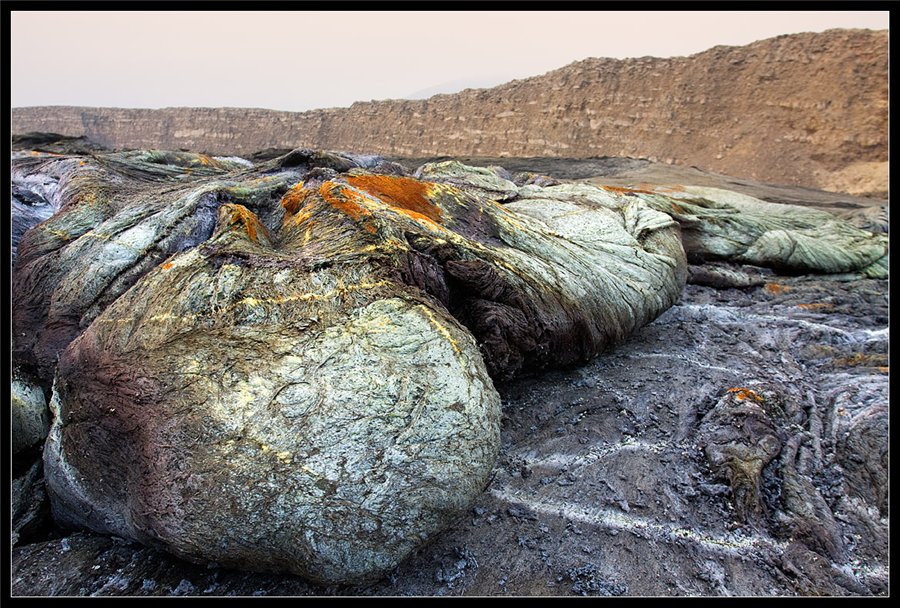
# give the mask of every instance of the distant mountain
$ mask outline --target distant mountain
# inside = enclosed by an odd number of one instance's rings
[[[832,30],[821,33],[785,35],[738,47],[716,47],[685,58],[586,59],[542,75],[480,90],[471,90],[419,100],[393,100],[354,103],[351,107],[296,113],[244,108],[171,108],[156,110],[67,107],[13,108],[12,132],[50,131],[89,139],[111,147],[185,148],[219,154],[247,154],[258,149],[302,146],[414,157],[445,155],[587,157],[626,156],[699,166],[721,173],[772,182],[840,190],[886,190],[888,118],[888,31]]]

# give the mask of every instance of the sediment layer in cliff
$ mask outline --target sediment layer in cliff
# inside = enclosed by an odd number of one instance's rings
[[[348,108],[323,109],[299,113],[247,108],[195,108],[135,109],[70,107],[33,107],[12,109],[12,132],[51,131],[86,138],[110,147],[184,149],[245,154],[268,147],[342,149],[400,156],[469,155],[572,157],[630,156],[678,164],[689,164],[739,177],[861,194],[887,191],[888,31],[832,30],[776,37],[740,47],[717,47],[686,58],[587,59],[548,73],[488,89],[472,90],[420,100],[387,100],[355,103]]]

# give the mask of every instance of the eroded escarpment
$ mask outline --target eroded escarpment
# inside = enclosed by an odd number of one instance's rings
[[[404,156],[525,156],[578,158],[608,156],[643,158],[682,166],[695,165],[732,176],[846,192],[886,194],[888,169],[889,31],[833,30],[775,37],[739,47],[716,47],[690,57],[613,59],[589,58],[539,76],[517,80],[489,89],[475,89],[423,99],[358,102],[347,108],[331,108],[298,113],[249,108],[184,108],[144,109],[61,107],[12,108],[11,117],[14,132],[42,129],[86,137],[112,147],[166,147],[245,155],[268,147],[349,149]]]

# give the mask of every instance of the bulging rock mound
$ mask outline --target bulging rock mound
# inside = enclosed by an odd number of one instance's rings
[[[500,399],[491,380],[587,361],[660,315],[678,300],[687,278],[687,258],[745,261],[803,272],[886,273],[887,238],[854,228],[829,215],[759,212],[755,202],[732,201],[729,193],[652,191],[575,185],[518,185],[501,172],[445,162],[420,168],[415,177],[377,158],[300,150],[249,168],[237,159],[152,151],[89,155],[18,155],[19,188],[40,183],[44,200],[58,212],[22,235],[14,275],[14,356],[52,396],[54,420],[44,451],[45,475],[54,516],[59,523],[138,540],[196,562],[211,562],[251,570],[289,571],[325,583],[361,583],[379,578],[452,522],[484,490],[500,448]],[[824,226],[827,239],[805,236]]]
[[[254,569],[288,570],[322,582],[359,582],[378,577],[443,528],[483,490],[499,449],[499,399],[489,376],[508,377],[523,369],[585,361],[665,310],[679,295],[687,272],[675,222],[643,205],[605,208],[573,202],[552,210],[533,200],[518,214],[492,200],[446,183],[354,170],[354,161],[335,156],[294,153],[258,170],[231,172],[218,161],[200,156],[145,153],[76,162],[77,170],[63,178],[61,212],[25,235],[17,273],[20,289],[21,352],[47,379],[59,354],[52,409],[56,417],[45,451],[46,476],[56,521],[159,545],[183,557]],[[626,281],[616,286],[610,268],[619,268]]]

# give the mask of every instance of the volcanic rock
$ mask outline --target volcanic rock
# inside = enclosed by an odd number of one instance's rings
[[[499,447],[499,401],[490,378],[587,360],[670,307],[683,287],[687,269],[673,220],[642,205],[591,208],[523,199],[516,211],[446,184],[352,170],[352,159],[298,150],[253,172],[201,155],[152,151],[95,157],[65,183],[61,212],[25,235],[17,268],[19,351],[47,379],[61,351],[51,407],[56,418],[45,449],[45,470],[55,519],[64,526],[85,527],[162,547],[182,557],[259,570],[288,570],[322,582],[360,582],[379,577],[452,520],[483,490]]]
[[[887,238],[857,229],[830,214],[749,201],[725,191],[646,190],[546,182],[518,186],[499,169],[485,170],[452,163],[424,167],[415,175],[375,157],[299,150],[259,164],[182,152],[143,151],[75,156],[26,155],[14,160],[27,174],[56,179],[53,198],[60,211],[23,235],[14,274],[14,355],[52,394],[53,425],[44,450],[45,475],[54,517],[61,524],[132,539],[189,560],[253,570],[287,571],[324,583],[363,583],[383,576],[470,508],[488,483],[499,449],[500,401],[493,381],[588,361],[662,314],[680,298],[688,273],[686,259],[755,263],[793,272],[867,272],[885,258]],[[705,419],[710,461],[741,498],[742,515],[778,535],[792,534],[811,550],[843,560],[846,549],[821,490],[811,484],[802,446],[773,423],[750,412],[779,441],[755,454],[756,437],[721,435],[716,418]],[[778,455],[783,509],[764,508],[765,468]],[[770,233],[780,231],[796,243],[804,231],[820,230],[825,237],[787,252]],[[862,424],[846,454],[883,438]],[[618,501],[627,512],[642,502],[632,495]],[[865,469],[880,479],[884,468],[876,458]],[[555,486],[576,485],[579,478],[566,474]],[[737,470],[734,454],[754,463]],[[882,501],[883,490],[859,499]],[[730,238],[738,244],[729,249],[715,245]]]
[[[11,399],[10,403],[12,428],[12,454],[17,454],[43,441],[47,434],[50,422],[47,407],[47,400],[42,389],[29,377],[20,370],[15,368],[11,382]]]

